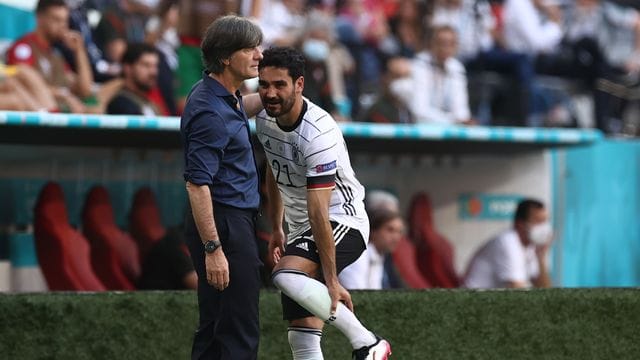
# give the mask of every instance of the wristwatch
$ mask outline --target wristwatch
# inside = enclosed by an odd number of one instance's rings
[[[209,254],[215,252],[216,249],[222,246],[221,242],[218,240],[209,240],[204,243],[204,248],[205,252]]]

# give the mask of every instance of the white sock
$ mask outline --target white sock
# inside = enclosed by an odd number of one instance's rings
[[[295,301],[301,306],[322,320],[334,326],[344,334],[349,340],[354,349],[358,349],[364,346],[373,345],[376,341],[375,336],[363,326],[353,313],[343,304],[339,302],[334,316],[330,315],[331,300],[326,286],[320,282],[307,276],[302,272],[291,270],[284,270],[275,273],[272,279],[274,284],[284,293]]]
[[[317,329],[298,327],[288,327],[288,339],[293,355],[293,360],[324,360],[320,344],[322,335],[322,331]]]

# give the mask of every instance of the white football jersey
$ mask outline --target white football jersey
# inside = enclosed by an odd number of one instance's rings
[[[289,228],[289,242],[311,228],[307,210],[307,189],[333,187],[329,210],[330,220],[358,230],[367,242],[369,231],[369,225],[363,202],[364,196],[364,188],[356,178],[352,168],[344,139],[337,124],[330,114],[305,98],[304,103],[299,120],[290,128],[283,128],[277,123],[275,118],[269,117],[264,110],[256,116],[256,128],[257,136],[263,147],[282,196],[285,210],[285,219]]]

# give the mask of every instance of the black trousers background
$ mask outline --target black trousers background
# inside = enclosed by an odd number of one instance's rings
[[[192,350],[192,359],[239,360],[257,360],[259,337],[259,312],[260,268],[262,264],[258,255],[255,231],[256,211],[239,209],[219,204],[214,204],[214,216],[219,237],[229,264],[230,280],[229,287],[220,292],[206,282],[205,256],[204,249],[190,210],[185,218],[185,236],[198,277],[199,325],[194,338]]]

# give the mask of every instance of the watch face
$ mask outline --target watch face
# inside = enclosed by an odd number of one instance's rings
[[[204,245],[205,252],[212,253],[216,248],[214,241],[207,241]]]

